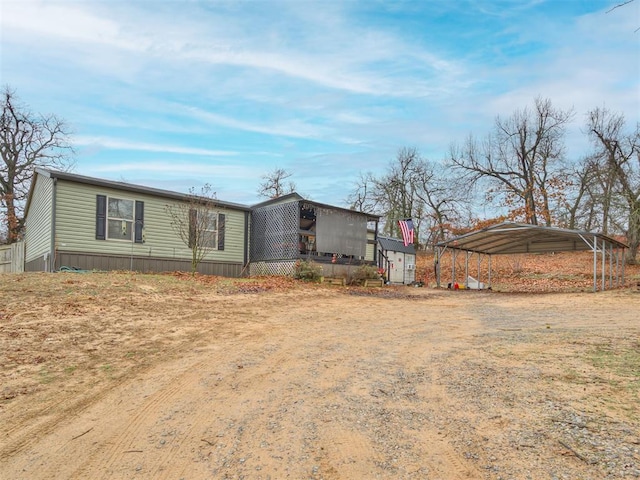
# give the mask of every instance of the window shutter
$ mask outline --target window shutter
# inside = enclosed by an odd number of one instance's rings
[[[96,240],[106,240],[106,212],[107,204],[105,195],[96,195],[96,221],[95,236]]]
[[[143,243],[143,238],[144,216],[144,202],[140,201],[136,201],[135,204],[134,233],[135,231],[134,239],[135,243]]]
[[[195,247],[196,241],[197,216],[197,210],[193,209],[189,209],[189,242],[188,247],[191,249]]]
[[[225,236],[225,214],[219,214],[218,217],[218,239],[217,244],[218,250],[224,250]]]

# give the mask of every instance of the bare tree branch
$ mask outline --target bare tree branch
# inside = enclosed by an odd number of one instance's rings
[[[198,194],[192,187],[186,201],[165,205],[165,211],[169,218],[172,229],[186,246],[191,250],[191,273],[195,274],[200,263],[210,252],[219,248],[219,235],[225,228],[223,217],[219,214],[216,194],[212,189],[211,185],[205,184]]]
[[[66,170],[73,166],[69,156],[74,152],[69,142],[69,130],[65,123],[54,115],[32,114],[25,106],[20,104],[14,91],[6,86],[1,94],[0,107],[2,111],[0,117],[0,177],[0,206],[4,211],[3,223],[7,231],[7,242],[12,243],[18,240],[24,227],[23,208],[36,167],[48,167]]]
[[[276,168],[275,170],[261,177],[264,181],[260,186],[258,192],[259,196],[269,198],[271,199],[280,197],[294,192],[296,187],[293,182],[287,182],[285,181],[293,175],[282,168]]]
[[[609,9],[606,13],[609,13],[615,10],[631,3],[635,1],[636,0],[627,0],[625,1],[620,3],[616,5]]]

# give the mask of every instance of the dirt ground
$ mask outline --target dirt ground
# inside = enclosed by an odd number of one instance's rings
[[[361,288],[308,285],[280,279],[234,281],[169,275],[57,273],[0,275],[0,478],[5,479],[499,479],[583,479],[640,478],[640,293],[635,286],[599,293],[523,293],[455,291],[405,287]]]

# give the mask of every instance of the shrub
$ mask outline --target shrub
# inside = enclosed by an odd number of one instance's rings
[[[379,279],[380,275],[377,266],[373,265],[360,265],[357,269],[353,274],[351,278],[351,284],[359,284],[363,283],[367,279]]]
[[[306,281],[318,282],[322,276],[322,267],[314,261],[310,260],[296,261],[294,272],[294,278]]]

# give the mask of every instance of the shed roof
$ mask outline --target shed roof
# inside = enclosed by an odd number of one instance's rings
[[[304,202],[312,205],[316,207],[342,211],[352,213],[365,215],[370,220],[374,221],[379,219],[380,215],[373,214],[328,204],[321,203],[308,199],[306,199],[296,192],[291,192],[293,193],[270,199],[251,206],[253,210],[276,203],[285,203],[295,201]]]
[[[624,243],[603,234],[590,232],[509,222],[505,222],[473,232],[440,242],[436,246],[492,255],[499,254],[536,253],[571,251],[582,251],[594,249],[593,239],[597,239],[615,248],[629,248]]]
[[[405,247],[403,240],[397,238],[378,236],[378,241],[383,249],[386,251],[392,251],[410,254],[416,254],[415,247],[412,243]]]

